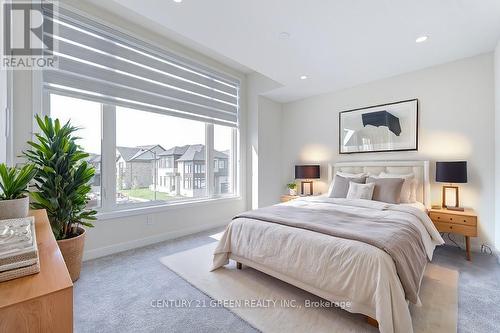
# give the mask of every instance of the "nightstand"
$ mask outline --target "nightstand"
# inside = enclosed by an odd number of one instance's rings
[[[471,261],[470,246],[470,237],[477,237],[477,216],[473,210],[467,209],[462,212],[443,209],[432,209],[428,212],[430,217],[439,232],[460,234],[465,237],[466,245],[466,254],[467,260]]]
[[[282,202],[286,202],[299,198],[299,196],[298,195],[294,196],[290,195],[281,195],[280,200]]]

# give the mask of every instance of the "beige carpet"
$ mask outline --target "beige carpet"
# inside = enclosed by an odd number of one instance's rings
[[[265,332],[377,332],[378,330],[366,324],[363,316],[335,308],[315,307],[304,307],[306,300],[320,301],[321,299],[302,290],[253,269],[244,266],[243,270],[236,270],[234,262],[224,268],[210,273],[213,252],[216,242],[208,245],[161,258],[162,263],[212,298],[214,302],[210,304],[195,304],[191,306],[224,306],[258,329]],[[411,307],[414,329],[415,333],[436,332],[444,333],[457,331],[457,298],[458,272],[429,263],[424,277],[420,295],[423,307]],[[268,300],[276,300],[275,304]]]

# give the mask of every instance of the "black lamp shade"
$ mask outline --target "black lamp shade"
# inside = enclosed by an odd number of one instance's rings
[[[436,162],[436,182],[451,183],[467,183],[467,161],[457,161],[455,162]]]
[[[295,168],[295,179],[316,179],[320,178],[320,166],[318,165],[296,165]]]

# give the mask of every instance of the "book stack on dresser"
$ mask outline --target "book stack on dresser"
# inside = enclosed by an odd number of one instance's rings
[[[32,274],[38,273],[40,269],[38,251],[35,232],[35,222],[33,217],[4,220],[0,220],[0,282],[9,280]]]

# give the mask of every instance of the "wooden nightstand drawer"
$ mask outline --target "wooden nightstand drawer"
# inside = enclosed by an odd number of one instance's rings
[[[456,224],[460,224],[472,226],[476,226],[477,224],[477,220],[475,216],[471,216],[455,215],[443,213],[430,212],[430,217],[434,222],[451,223]]]
[[[465,236],[469,236],[476,237],[477,235],[477,229],[475,226],[471,226],[460,224],[447,223],[443,222],[438,222],[434,221],[434,225],[435,225],[439,232],[454,233],[461,234]]]
[[[299,196],[286,195],[282,195],[280,198],[281,203],[282,202],[286,202],[299,198]]]

